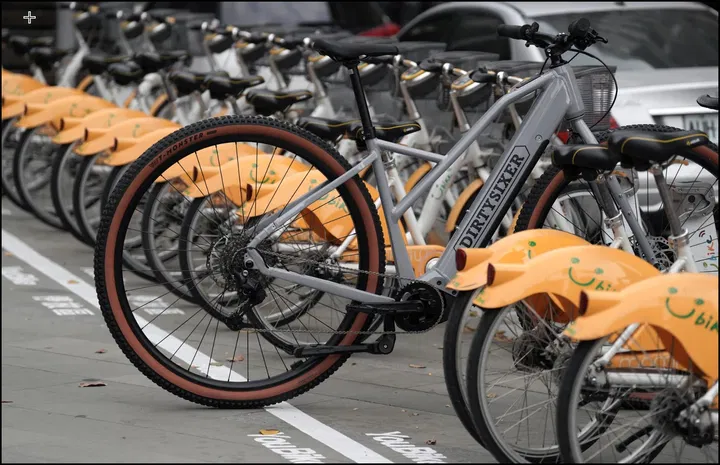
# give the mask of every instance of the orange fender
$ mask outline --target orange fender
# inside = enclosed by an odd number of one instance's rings
[[[94,77],[91,75],[87,76],[81,80],[75,88],[84,92],[94,81]]]
[[[153,116],[157,115],[161,108],[164,103],[168,101],[168,97],[167,94],[160,94],[162,95],[158,96],[152,104],[149,110],[150,115],[154,115]]]
[[[666,349],[672,348],[671,357],[683,367],[697,367],[712,381],[718,380],[718,277],[700,273],[681,273],[677,274],[662,274],[631,285],[620,292],[608,295],[595,291],[585,291],[583,300],[586,304],[580,307],[585,313],[564,330],[566,335],[576,340],[595,340],[621,331],[632,324],[640,323],[648,325],[656,331]]]
[[[277,189],[277,194],[273,196],[275,189],[274,183],[286,176],[286,180],[298,175],[303,176],[308,169],[302,164],[294,162],[292,158],[268,154],[259,154],[256,158],[254,146],[252,149],[253,156],[246,155],[225,163],[216,168],[208,167],[203,168],[205,178],[199,184],[194,178],[191,185],[183,193],[188,196],[194,198],[202,197],[222,191],[239,209],[238,216],[249,218],[262,214],[264,209],[272,205],[285,205],[280,201],[276,202],[272,198],[293,194],[285,189]],[[252,196],[258,203],[253,209],[258,214],[248,215],[242,208],[249,209],[255,200],[248,205],[244,203],[245,197],[240,196],[240,190],[250,190]],[[195,169],[193,176],[201,176],[199,169]],[[209,174],[213,169],[217,170],[217,174]],[[207,148],[207,153],[212,154],[212,148]],[[229,146],[233,152],[235,147]]]
[[[165,128],[157,129],[138,138],[114,138],[110,150],[101,155],[98,163],[113,166],[123,166],[133,162],[142,156],[146,150],[150,148],[153,144],[177,130],[173,125]],[[107,140],[103,138],[103,144]]]
[[[484,183],[482,179],[476,179],[469,184],[461,193],[452,208],[448,216],[448,221],[447,219],[445,230],[450,233],[454,231],[461,213],[470,197],[481,189]]]
[[[104,150],[110,150],[114,148],[116,144],[116,139],[127,138],[137,139],[144,135],[159,129],[166,128],[172,128],[172,132],[181,126],[166,119],[151,117],[144,117],[142,118],[135,118],[122,121],[108,128],[104,128],[86,129],[86,133],[85,142],[77,147],[75,151],[79,155],[84,156],[96,154]]]
[[[84,117],[73,117],[69,116],[60,118],[60,127],[61,131],[53,138],[53,143],[61,145],[84,139],[86,128],[91,129],[106,128],[128,119],[145,117],[147,115],[140,111],[132,110],[125,108],[112,107],[96,111]]]
[[[11,97],[16,100],[3,106],[2,111],[2,118],[3,120],[40,111],[47,105],[52,102],[72,95],[78,96],[85,95],[82,91],[72,88],[58,87],[41,87],[19,96],[7,96],[6,103]]]
[[[2,87],[3,105],[7,102],[18,101],[8,97],[22,96],[33,90],[49,86],[27,75],[11,73],[5,74],[2,75]]]
[[[514,264],[521,265],[542,254],[566,247],[590,245],[590,243],[575,235],[566,232],[549,229],[536,229],[519,232],[502,238],[485,249],[458,249],[457,255],[465,254],[465,266],[458,271],[447,287],[453,290],[464,291],[476,289],[487,284],[487,271],[489,262],[495,265]]]
[[[629,253],[604,246],[589,245],[565,247],[547,252],[522,264],[489,264],[487,269],[488,277],[488,284],[478,296],[475,302],[483,308],[501,308],[538,294],[550,294],[561,298],[558,304],[565,313],[574,312],[579,307],[581,290],[594,290],[608,292],[617,292],[632,284],[657,275],[661,272],[647,262]]]
[[[185,157],[180,161],[175,163],[163,173],[162,177],[155,180],[155,182],[162,182],[179,177],[183,178],[187,186],[202,179],[203,180],[214,176],[220,172],[218,167],[239,157],[250,155],[254,156],[256,152],[255,148],[247,144],[239,143],[241,144],[222,144],[215,147],[203,149],[197,152],[197,157]],[[194,170],[198,172],[193,174]]]
[[[429,162],[425,162],[415,171],[412,174],[408,179],[404,186],[405,192],[409,192],[432,168],[432,166]]]
[[[78,96],[69,96],[57,100],[47,105],[41,110],[32,114],[29,112],[15,124],[19,127],[28,129],[40,126],[46,124],[51,124],[55,129],[60,129],[60,119],[65,116],[74,117],[84,117],[98,110],[110,108],[117,108],[114,104],[102,98],[86,95],[80,95]]]

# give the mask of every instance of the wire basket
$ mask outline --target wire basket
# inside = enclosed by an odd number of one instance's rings
[[[583,103],[585,107],[585,114],[583,118],[587,125],[595,131],[600,131],[609,129],[610,125],[610,115],[608,111],[617,91],[612,75],[616,72],[616,67],[609,67],[610,71],[603,66],[574,66],[573,68]],[[561,129],[565,130],[570,128],[568,124],[564,122]]]

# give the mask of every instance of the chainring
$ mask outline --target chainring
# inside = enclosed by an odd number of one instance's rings
[[[408,332],[428,330],[440,322],[444,314],[445,301],[441,293],[435,287],[423,282],[413,282],[401,288],[398,292],[396,300],[403,302],[406,301],[420,301],[423,306],[423,311],[416,313],[401,313],[394,316],[394,321],[397,327]]]

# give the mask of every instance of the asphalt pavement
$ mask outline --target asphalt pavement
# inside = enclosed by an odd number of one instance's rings
[[[155,385],[130,364],[108,332],[96,302],[92,273],[92,250],[67,234],[46,225],[2,198],[2,462],[218,462],[307,463],[451,463],[494,462],[493,458],[470,437],[453,412],[442,375],[442,326],[422,335],[400,337],[392,355],[355,354],[340,370],[310,392],[282,404],[257,410],[220,410],[199,406],[174,396]],[[179,303],[174,311],[158,316],[151,306],[144,309],[146,318],[161,322],[189,311]]]

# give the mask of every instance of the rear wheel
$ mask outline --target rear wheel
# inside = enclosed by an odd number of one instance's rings
[[[20,118],[16,118],[4,122],[1,139],[2,155],[2,169],[0,173],[0,180],[2,183],[2,188],[4,193],[15,205],[24,210],[28,209],[27,205],[23,202],[19,195],[15,186],[14,177],[14,160],[19,143],[24,130],[13,125]]]
[[[13,174],[16,192],[29,211],[46,224],[59,229],[63,229],[63,224],[56,212],[52,201],[51,184],[53,157],[57,152],[51,140],[51,134],[55,132],[48,124],[24,131],[19,143],[14,159]]]
[[[74,237],[83,243],[93,247],[93,243],[87,240],[78,227],[73,208],[73,187],[81,165],[84,158],[74,153],[75,143],[63,145],[58,147],[54,156],[51,177],[51,194],[55,211],[65,230],[69,231]]]
[[[324,380],[340,367],[349,356],[344,354],[291,356],[280,343],[296,348],[308,341],[327,346],[354,344],[367,323],[368,315],[346,310],[349,301],[339,298],[327,298],[289,326],[277,328],[266,318],[265,311],[276,312],[288,305],[289,293],[277,281],[267,282],[260,273],[252,277],[262,282],[265,298],[239,308],[252,327],[240,327],[233,331],[221,326],[220,321],[201,309],[181,307],[188,315],[175,318],[158,309],[152,323],[140,316],[143,305],[134,297],[141,292],[150,302],[153,287],[165,287],[137,281],[125,268],[122,258],[123,246],[131,219],[142,199],[166,170],[179,161],[193,158],[199,150],[224,145],[246,144],[256,149],[256,159],[262,145],[271,157],[289,157],[309,173],[313,167],[327,179],[334,179],[349,169],[349,165],[328,145],[309,133],[287,124],[264,118],[223,117],[202,121],[179,130],[154,145],[122,177],[104,209],[95,256],[96,285],[102,310],[109,329],[128,358],[147,376],[166,390],[191,401],[211,406],[235,408],[253,408],[289,399],[309,390]],[[353,177],[328,195],[345,205],[356,236],[355,269],[353,279],[348,279],[348,286],[374,293],[381,292],[384,267],[384,245],[378,216],[367,190],[358,177]],[[237,234],[226,251],[236,252],[223,255],[223,271],[231,292],[237,284],[233,276],[239,265],[233,258],[242,252],[249,235]],[[281,248],[260,251],[266,262],[276,255],[283,255],[271,263],[298,272],[297,252],[286,257]],[[338,246],[335,238],[319,244],[319,249]],[[310,245],[297,239],[284,244],[294,247]],[[281,188],[287,179],[281,172],[275,184]],[[266,185],[253,185],[255,194]],[[240,217],[242,224],[249,225],[246,218]],[[301,197],[303,190],[290,197]],[[278,230],[285,241],[290,239]]]

